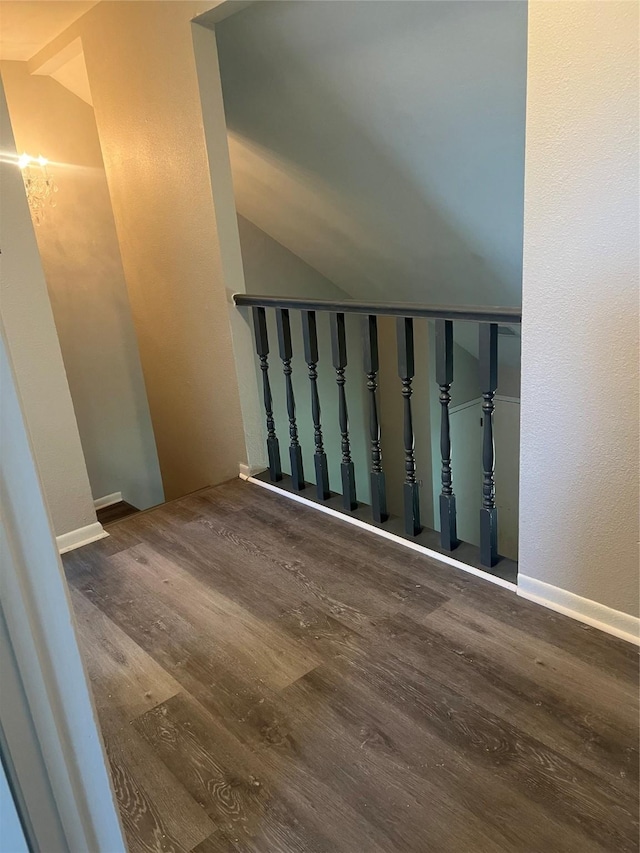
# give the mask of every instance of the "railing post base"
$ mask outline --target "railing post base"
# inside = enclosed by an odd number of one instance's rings
[[[328,468],[326,454],[323,452],[314,454],[314,459],[316,479],[316,490],[318,500],[324,501],[328,499],[330,495],[328,472]]]
[[[290,446],[289,451],[291,467],[291,477],[294,488],[299,491],[303,490],[305,487],[305,482],[303,470],[301,447],[298,445],[294,446]]]
[[[481,564],[487,567],[492,567],[496,564],[498,559],[497,542],[497,507],[490,508],[492,509],[482,508],[480,511],[480,558]]]
[[[277,438],[268,438],[267,441],[268,459],[269,465],[269,475],[272,482],[277,482],[282,480],[281,461],[279,446],[279,442]]]
[[[384,472],[371,472],[370,476],[372,515],[375,522],[382,523],[388,519],[388,515],[386,501],[386,497],[385,476]]]
[[[346,511],[354,511],[357,507],[354,464],[352,461],[347,463],[341,463],[341,475],[343,498],[343,506]]]
[[[420,522],[419,487],[418,483],[404,483],[404,511],[405,533],[409,536],[416,536],[421,532],[422,528]]]
[[[439,499],[441,538],[441,544],[444,549],[452,552],[460,543],[457,537],[456,510],[456,502],[455,495],[446,495],[440,494]]]

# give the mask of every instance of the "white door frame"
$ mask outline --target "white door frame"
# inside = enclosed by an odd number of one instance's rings
[[[0,692],[0,726],[5,769],[25,828],[34,847],[52,853],[119,853],[126,850],[91,693],[77,643],[66,582],[44,499],[3,330],[0,325],[0,600],[4,623],[0,636],[3,671],[3,688]]]

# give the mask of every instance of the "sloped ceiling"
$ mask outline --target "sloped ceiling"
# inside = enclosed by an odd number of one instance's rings
[[[260,2],[216,25],[238,212],[355,298],[449,304],[520,305],[521,291],[527,7],[524,3],[484,2],[312,2]]]
[[[0,5],[0,60],[27,61],[93,6],[97,0],[25,0],[1,0]]]
[[[92,7],[96,1],[73,0],[69,2],[59,2],[55,0],[24,1],[2,0],[0,4],[0,60],[28,61],[33,60],[37,63],[38,54]],[[48,57],[45,65],[31,72],[50,76],[74,94],[90,105],[92,101],[88,77],[80,38],[68,40],[63,35],[64,43],[57,54]]]

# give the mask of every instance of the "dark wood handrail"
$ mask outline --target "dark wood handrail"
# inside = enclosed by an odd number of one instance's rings
[[[406,317],[470,321],[488,323],[521,324],[521,308],[499,307],[423,305],[410,303],[399,303],[317,300],[294,297],[286,297],[240,294],[233,294],[234,305],[241,307],[251,307],[274,308],[311,311],[318,311]]]

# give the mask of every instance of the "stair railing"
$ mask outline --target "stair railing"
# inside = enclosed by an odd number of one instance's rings
[[[450,392],[454,379],[454,321],[478,323],[479,380],[482,399],[482,488],[478,498],[480,529],[479,565],[490,571],[501,561],[498,551],[498,517],[495,496],[494,400],[498,384],[498,324],[515,325],[521,323],[521,309],[504,307],[438,306],[409,304],[319,300],[238,294],[233,297],[236,307],[251,309],[258,358],[263,380],[263,400],[266,419],[268,478],[272,483],[283,484],[279,443],[276,432],[269,374],[269,345],[266,311],[275,310],[279,355],[282,361],[286,390],[286,404],[289,426],[290,488],[297,492],[308,492],[310,499],[322,504],[334,500],[336,495],[330,491],[326,449],[323,439],[317,372],[319,355],[316,313],[329,314],[332,358],[336,378],[341,452],[340,511],[350,514],[370,513],[370,522],[379,527],[391,524],[382,459],[378,395],[379,373],[378,316],[396,317],[397,362],[403,406],[404,482],[403,486],[404,514],[399,534],[410,540],[425,541],[420,509],[412,409],[413,384],[415,369],[414,319],[435,320],[435,378],[439,389],[441,490],[439,498],[440,528],[438,550],[451,554],[463,545],[457,537],[456,502],[452,472],[452,448],[450,430]],[[371,507],[362,507],[357,498],[354,462],[352,457],[345,370],[347,366],[347,327],[344,320],[346,314],[362,315],[363,376],[368,394]],[[300,312],[305,360],[308,370],[314,437],[315,484],[308,484],[304,476],[291,374],[293,356],[290,312]],[[471,545],[464,549],[468,561]]]

